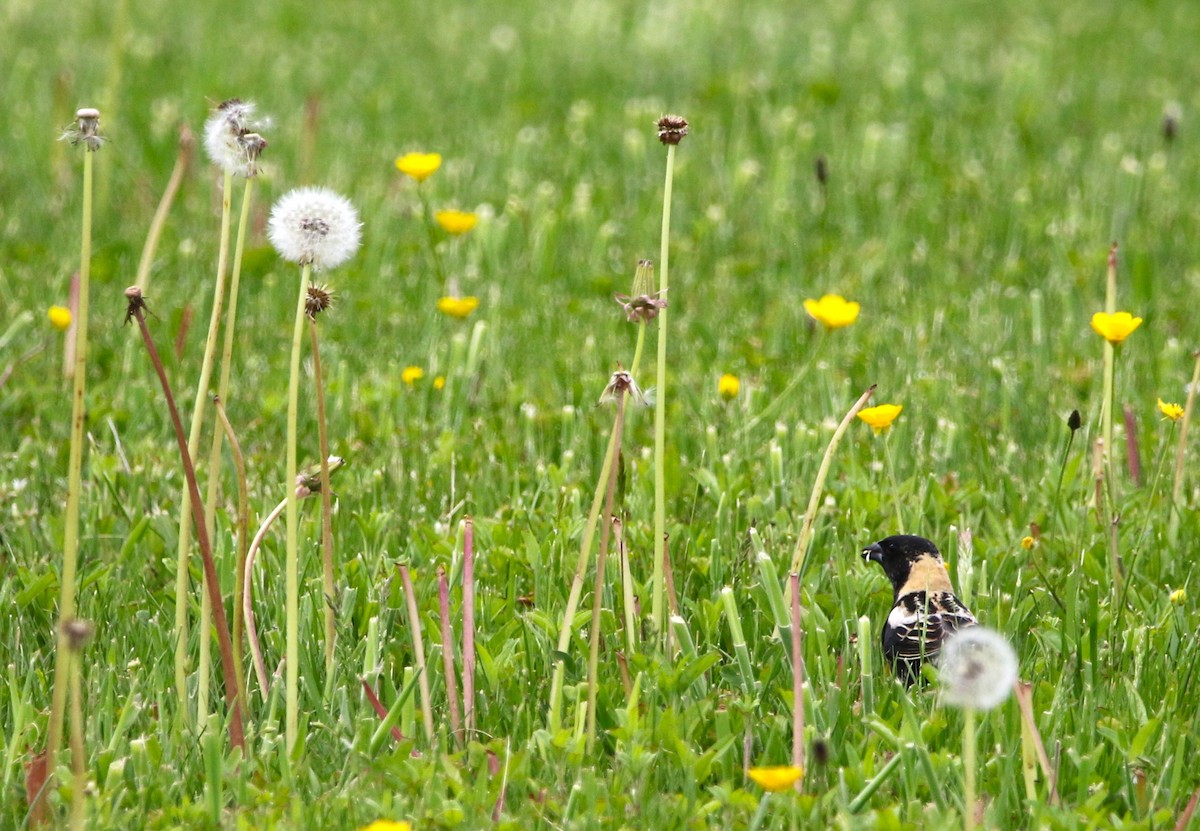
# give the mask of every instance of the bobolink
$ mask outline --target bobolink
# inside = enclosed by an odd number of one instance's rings
[[[977,620],[956,596],[940,552],[931,541],[915,535],[897,535],[886,538],[863,549],[861,553],[864,560],[877,562],[882,566],[894,589],[894,603],[882,630],[881,642],[884,654],[897,676],[909,686],[919,678],[923,660],[936,661],[945,637],[961,628],[978,624]]]

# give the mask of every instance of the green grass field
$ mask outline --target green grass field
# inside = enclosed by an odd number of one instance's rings
[[[1200,784],[1200,589],[1193,572],[1200,492],[1195,439],[1186,448],[1179,501],[1172,500],[1181,423],[1164,419],[1155,402],[1185,403],[1200,340],[1196,319],[1200,4],[1189,2],[769,2],[421,3],[6,2],[0,12],[0,101],[0,564],[0,829],[27,828],[26,767],[45,744],[54,681],[72,391],[62,374],[64,337],[46,318],[79,267],[82,149],[57,140],[82,105],[99,107],[106,143],[97,154],[77,613],[97,627],[81,658],[87,828],[358,829],[377,819],[406,820],[415,828],[954,828],[964,826],[963,714],[941,702],[936,684],[910,691],[891,680],[875,640],[893,599],[884,574],[858,556],[864,545],[901,531],[936,540],[967,605],[1014,646],[1056,782],[1024,780],[1021,713],[1014,698],[977,717],[981,828],[1179,828]],[[250,221],[227,411],[245,455],[252,529],[284,497],[288,359],[298,271],[270,248],[264,230],[271,203],[299,184],[327,184],[357,205],[364,245],[347,265],[320,276],[338,295],[319,323],[331,451],[348,461],[334,478],[338,654],[325,673],[319,500],[301,501],[300,748],[285,754],[283,674],[265,702],[251,683],[245,755],[229,748],[214,639],[210,721],[197,714],[201,558],[192,547],[187,714],[179,709],[173,670],[176,554],[183,473],[161,389],[125,307],[151,219],[175,161],[181,122],[200,132],[210,109],[229,97],[251,98],[272,121]],[[666,521],[676,594],[695,652],[657,649],[651,628],[654,410],[628,406],[617,494],[641,616],[638,646],[627,648],[617,556],[609,551],[593,749],[584,736],[595,554],[565,656],[556,643],[615,409],[596,403],[616,368],[630,366],[637,332],[612,297],[629,292],[638,258],[658,259],[666,155],[654,123],[670,111],[692,123],[675,156],[666,402]],[[221,207],[220,175],[200,150],[171,209],[146,290],[153,331],[187,427],[212,300]],[[886,435],[853,422],[833,458],[802,575],[807,767],[801,789],[765,796],[743,770],[792,761],[793,669],[748,532],[755,528],[782,579],[787,574],[821,460],[837,424],[870,384],[877,402],[905,407]],[[477,732],[461,745],[450,728],[436,570],[446,567],[460,672],[464,516],[475,520]],[[1093,455],[1101,430],[1103,341],[1088,323],[1105,305],[1106,255],[1119,243],[1117,307],[1145,321],[1116,351],[1114,462],[1097,507]],[[267,537],[255,571],[255,611],[269,672],[284,658],[283,519]],[[199,463],[200,482],[222,477],[214,543],[227,606],[233,595],[237,485],[228,453],[219,472]],[[436,734],[425,737],[399,562],[411,568],[420,611]],[[300,465],[319,460],[311,355],[305,351],[299,413]],[[854,325],[825,332],[801,306],[829,292],[862,303]],[[461,238],[428,231],[419,194],[433,207],[475,211],[480,224]],[[405,151],[440,152],[444,165],[419,188],[393,165]],[[76,793],[65,739],[49,808],[59,828]],[[741,669],[721,588],[730,586],[752,672]],[[458,292],[480,298],[466,320],[438,313],[437,298]],[[561,730],[547,723],[554,666],[566,666]],[[362,677],[396,713],[397,742],[363,695]],[[636,381],[654,388],[655,322]],[[860,616],[871,618],[867,665],[855,640]],[[724,373],[741,380],[734,399],[717,393]]]

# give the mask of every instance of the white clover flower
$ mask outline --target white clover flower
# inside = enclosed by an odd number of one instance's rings
[[[303,265],[311,265],[316,271],[337,267],[352,257],[359,247],[361,236],[361,227],[356,210],[348,200],[330,189],[322,187],[305,187],[292,190],[280,198],[272,208],[268,224],[268,238],[282,258]]]
[[[211,160],[225,172],[246,177],[257,174],[257,157],[266,144],[257,131],[263,127],[256,120],[254,103],[237,99],[230,99],[220,104],[206,121],[204,129],[204,145]]]
[[[938,665],[938,674],[945,701],[954,706],[989,711],[1005,700],[1011,692],[1018,675],[1017,657],[1011,645],[1001,634],[983,627],[973,626],[959,631],[945,642]]]

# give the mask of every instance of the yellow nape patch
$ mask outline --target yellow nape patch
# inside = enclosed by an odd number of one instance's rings
[[[912,564],[908,578],[898,594],[903,595],[914,592],[924,591],[928,592],[953,591],[946,567],[942,562],[931,556],[923,556]]]

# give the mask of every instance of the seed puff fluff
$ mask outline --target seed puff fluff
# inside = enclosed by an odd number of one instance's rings
[[[879,563],[891,582],[894,590],[894,603],[881,632],[882,650],[895,673],[907,686],[918,680],[924,659],[936,663],[945,638],[961,628],[977,625],[977,619],[956,596],[940,552],[931,541],[915,535],[897,535],[886,538],[863,549],[861,553],[864,560]]]

